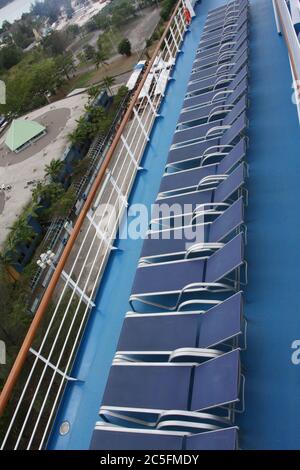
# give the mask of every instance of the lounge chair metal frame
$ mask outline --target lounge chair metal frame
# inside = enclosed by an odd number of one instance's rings
[[[228,150],[232,149],[236,144],[240,138],[245,138],[248,147],[248,137],[244,134],[245,130],[248,126],[248,119],[246,118],[246,114],[242,114],[239,119],[243,116],[244,123],[243,130],[238,132],[236,136],[232,139],[228,140],[227,144],[219,142],[226,136],[226,132],[220,137],[214,138],[200,142],[200,144],[205,143],[209,144],[202,152],[200,155],[190,156],[182,160],[171,161],[169,160],[166,166],[166,170],[167,174],[171,170],[178,171],[187,167],[188,164],[190,168],[192,168],[201,162],[202,159],[209,156],[211,157]],[[194,146],[196,142],[194,142],[175,149],[176,150],[184,148],[188,148],[190,146]],[[229,130],[232,128],[230,126]],[[199,144],[197,141],[196,144]],[[217,140],[218,142],[214,142]]]
[[[202,433],[204,437],[213,435],[226,432],[226,430],[231,431],[235,431],[234,438],[235,436],[235,449],[239,448],[238,447],[237,433],[238,429],[237,425],[224,428],[216,425],[215,429],[207,430],[203,429],[201,423],[198,424],[197,420],[193,421],[175,420],[173,416],[170,415],[170,420],[166,416],[166,420],[159,423],[158,427],[153,429],[141,428],[129,428],[125,426],[117,426],[110,423],[102,421],[96,423],[94,430],[94,435],[98,432],[102,433],[107,431],[109,434],[110,442],[114,433],[123,433],[127,435],[132,435],[132,440],[134,444],[134,436],[139,434],[144,437],[149,436],[153,437],[158,436],[160,440],[166,437],[175,437],[182,438],[181,449],[177,450],[186,450],[185,441],[190,437],[197,436]],[[104,447],[99,448],[94,442],[90,450],[100,450]],[[105,446],[105,450],[113,450],[114,446],[107,449]],[[119,441],[120,437],[118,434],[118,446],[121,446]],[[197,451],[197,446],[193,449]],[[103,442],[101,438],[99,442]],[[131,448],[135,448],[133,444]]]
[[[129,303],[133,311],[135,311],[134,302],[141,303],[144,305],[151,306],[169,311],[177,311],[183,300],[182,300],[186,294],[190,294],[204,292],[208,294],[235,293],[239,291],[241,286],[246,286],[248,283],[248,264],[244,258],[242,265],[229,272],[224,274],[220,280],[222,282],[197,282],[188,284],[179,291],[168,291],[150,292],[139,294],[130,294]],[[158,301],[150,300],[147,298],[152,297],[160,297],[158,298],[172,295],[177,295],[176,302],[172,305],[159,303]],[[195,260],[208,260],[209,256],[195,258]],[[175,262],[190,262],[186,259],[177,261]],[[173,261],[169,261],[167,263],[173,263]],[[157,265],[166,263],[157,263]],[[233,277],[226,277],[230,275]]]
[[[241,370],[241,363],[239,358],[239,376],[238,394],[240,398],[230,402],[222,403],[217,403],[204,409],[200,409],[196,411],[184,410],[172,410],[141,408],[118,406],[101,405],[99,413],[103,420],[110,423],[112,418],[116,417],[120,420],[141,425],[150,428],[158,428],[160,423],[170,416],[177,416],[184,417],[185,420],[201,419],[201,425],[204,429],[208,429],[213,424],[208,424],[203,421],[214,422],[230,425],[235,424],[235,413],[243,413],[245,409],[245,377]],[[152,362],[139,362],[117,362],[113,367],[129,367],[133,366],[148,367],[154,366],[157,367],[201,367],[198,362],[190,361],[174,363]],[[140,417],[147,414],[153,416],[153,420],[145,420]],[[231,353],[229,352],[208,360],[210,362],[214,361],[223,356]],[[226,414],[210,414],[209,409],[215,412],[223,410]],[[238,347],[236,350],[241,351]],[[240,407],[236,406],[240,403]]]
[[[210,315],[209,311],[212,308],[197,310],[182,310],[185,308],[198,307],[203,305],[203,299],[195,299],[193,300],[189,300],[183,303],[176,312],[171,312],[139,313],[130,311],[125,315],[125,319],[155,317],[170,317],[196,315],[202,316],[203,315]],[[241,326],[242,324],[241,332],[236,334],[237,335],[227,337],[220,341],[209,344],[205,349],[210,349],[220,345],[228,347],[230,350],[239,348],[244,352],[247,348],[247,333],[248,323],[242,310],[241,317]],[[218,299],[207,302],[210,306],[214,307],[225,302]],[[127,356],[131,354],[126,350],[117,350],[115,357],[122,355],[126,355]],[[141,353],[143,356],[146,351],[135,351],[133,355],[137,356]],[[170,355],[173,351],[163,351],[162,354],[166,353]],[[149,355],[150,351],[148,351]]]

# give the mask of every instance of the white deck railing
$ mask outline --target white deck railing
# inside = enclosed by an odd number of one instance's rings
[[[131,115],[118,138],[118,142],[107,166],[105,176],[94,196],[71,250],[51,297],[55,307],[51,313],[46,315],[42,338],[31,345],[26,362],[22,367],[21,379],[23,384],[22,392],[14,400],[9,424],[1,448],[18,449],[42,449],[45,445],[60,401],[67,381],[81,379],[69,375],[75,359],[77,349],[111,252],[114,248],[113,244],[135,179],[140,167],[140,163],[161,103],[187,27],[183,12],[185,5],[184,1],[180,0],[169,23],[160,48],[156,53],[155,60],[147,73],[151,80],[146,89],[134,97],[134,104]]]
[[[299,120],[300,122],[300,46],[299,42],[294,26],[290,11],[287,5],[286,0],[273,0],[274,12],[278,31],[283,33],[287,47],[291,68],[293,80],[293,86],[295,93],[295,104],[297,105]]]

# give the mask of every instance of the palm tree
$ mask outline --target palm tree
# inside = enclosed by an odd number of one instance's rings
[[[64,164],[63,161],[56,159],[52,159],[50,163],[51,164],[46,165],[45,168],[45,176],[50,178],[53,180],[55,180],[61,171]]]
[[[52,203],[62,195],[64,191],[61,183],[57,183],[53,182],[46,184],[42,182],[38,182],[36,186],[33,188],[32,193],[32,198],[34,203],[36,204],[40,202],[40,200],[45,199],[51,203]],[[35,208],[31,210],[30,216],[31,215],[35,216],[36,215],[34,211],[35,210],[36,212],[36,209],[40,206],[35,206]]]
[[[32,191],[32,199],[34,203],[38,203],[43,194],[44,190],[44,186],[46,185],[40,181],[38,181],[34,187],[33,186],[31,193]]]
[[[87,122],[84,118],[80,118],[77,122],[78,122],[78,126],[77,127],[73,132],[74,133],[69,134],[69,139],[72,144],[79,144],[84,143],[89,140],[93,138],[94,138],[94,127],[92,123],[91,122]]]
[[[131,45],[130,41],[126,38],[124,38],[119,44],[118,48],[118,52],[122,55],[126,55],[127,57],[131,56],[132,52],[131,49]]]
[[[10,229],[11,230],[7,240],[8,248],[12,251],[21,243],[25,243],[33,238],[34,234],[33,228],[28,222],[27,217],[23,216],[18,219],[13,225]]]
[[[108,58],[107,54],[100,50],[98,50],[95,55],[94,59],[94,63],[95,65],[98,70],[100,65],[105,66],[109,65],[108,64],[107,62]]]
[[[93,85],[95,86],[91,86],[88,90],[89,99],[91,100],[96,98],[100,92],[101,88],[101,86]]]
[[[86,112],[89,114],[90,120],[93,123],[99,123],[106,115],[106,113],[102,107],[86,106]]]
[[[76,201],[76,195],[75,188],[71,185],[67,191],[66,191],[62,197],[57,200],[55,204],[51,207],[51,213],[50,211],[51,216],[62,217],[67,217],[70,212]]]
[[[105,90],[106,89],[112,96],[112,92],[111,88],[115,83],[115,78],[110,76],[105,76],[102,81],[101,84]]]
[[[80,180],[87,172],[90,167],[90,159],[88,158],[84,158],[76,163],[75,163],[72,175],[72,178],[76,180]]]
[[[71,72],[75,72],[76,68],[73,57],[70,53],[65,55],[61,55],[57,57],[56,62],[58,68],[60,72],[61,73],[66,76],[67,79],[70,80],[70,76]]]

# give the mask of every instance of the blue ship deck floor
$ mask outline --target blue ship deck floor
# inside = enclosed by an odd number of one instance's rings
[[[241,427],[240,446],[246,449],[300,449],[300,371],[291,361],[291,343],[300,336],[300,302],[299,289],[300,255],[299,245],[300,235],[300,213],[299,209],[300,193],[300,132],[296,107],[292,102],[292,81],[287,51],[283,38],[277,35],[272,3],[268,0],[252,0],[250,23],[250,101],[249,118],[250,122],[248,160],[250,164],[249,193],[249,206],[246,213],[249,236],[246,257],[249,263],[249,284],[246,290],[246,302],[245,311],[249,320],[248,337],[248,349],[243,358],[246,376],[246,413],[238,420]]]
[[[244,449],[300,449],[300,376],[298,368],[291,363],[291,344],[300,334],[300,305],[299,288],[300,252],[298,248],[300,237],[300,185],[299,181],[300,169],[300,131],[296,108],[292,101],[291,76],[287,52],[283,39],[277,35],[271,0],[250,0],[251,9],[250,62],[250,119],[248,160],[250,164],[249,203],[246,214],[249,234],[246,255],[249,265],[249,282],[245,297],[245,310],[248,320],[248,349],[243,355],[246,378],[246,412],[237,419],[240,426],[240,446]],[[123,251],[112,256],[83,340],[78,354],[73,373],[84,381],[67,387],[48,445],[52,449],[87,449],[89,444],[116,345],[124,314],[128,308],[128,298],[143,241],[121,240],[118,245]],[[204,0],[196,7],[198,13],[186,38],[174,72],[175,81],[171,81],[161,111],[164,117],[156,122],[143,163],[149,171],[139,174],[130,203],[142,202],[150,205],[155,199],[186,88],[189,75],[207,12],[222,4],[223,0]],[[61,437],[58,431],[60,423],[67,419],[71,425],[70,433]]]
[[[115,351],[119,334],[124,316],[129,307],[128,301],[142,245],[142,240],[120,240],[118,246],[123,252],[112,255],[101,286],[96,302],[97,306],[92,313],[78,354],[72,375],[85,381],[81,383],[68,385],[53,428],[48,445],[49,449],[88,449],[94,425],[99,418],[98,413],[109,370]],[[160,110],[163,117],[158,119],[154,126],[151,137],[151,142],[144,155],[143,166],[148,170],[138,176],[129,204],[140,203],[146,204],[148,208],[154,202],[157,195],[161,179],[186,90],[189,77],[194,59],[208,11],[223,4],[223,0],[204,0],[197,7],[197,15],[192,24],[191,30],[186,36],[181,48],[183,53],[179,55],[173,73],[174,80],[169,83],[168,89]],[[69,434],[63,436],[59,436],[59,427],[63,420],[69,420],[71,427]]]

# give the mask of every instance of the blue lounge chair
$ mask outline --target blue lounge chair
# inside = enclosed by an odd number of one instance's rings
[[[199,205],[225,202],[229,199],[234,200],[235,193],[244,186],[246,174],[247,175],[245,163],[241,162],[230,174],[209,175],[198,182],[197,186],[193,189],[187,188],[187,190],[173,195],[169,193],[163,196],[159,195],[153,208],[153,218],[157,218],[160,213],[169,213],[173,212],[179,215],[185,214],[188,208],[194,211]]]
[[[168,195],[177,194],[181,192],[196,191],[202,180],[208,176],[219,175],[227,175],[238,164],[246,157],[246,141],[243,137],[229,152],[221,152],[217,153],[210,158],[203,158],[198,165],[193,168],[172,173],[166,173],[162,179],[159,191],[159,197],[163,197]]]
[[[220,54],[215,54],[204,59],[195,59],[193,70],[201,71],[202,70],[206,70],[216,66],[217,65],[219,66],[223,64],[229,63],[233,60],[238,56],[240,52],[248,49],[248,39],[240,40],[240,43],[235,45],[232,49],[225,51]]]
[[[207,22],[213,20],[214,20],[220,16],[224,17],[227,14],[235,13],[238,10],[248,5],[250,1],[246,0],[235,0],[237,1],[228,2],[225,4],[221,6],[209,11],[207,17]]]
[[[170,411],[175,418],[177,411],[187,412],[184,417],[186,422],[189,412],[194,413],[190,416],[196,418],[196,413],[206,412],[210,409],[214,414],[204,413],[198,416],[206,422],[210,420],[212,426],[216,425],[219,416],[229,426],[234,418],[234,409],[240,400],[241,384],[242,377],[240,366],[240,350],[236,349],[198,365],[194,355],[190,362],[182,363],[119,363],[112,365],[109,375],[100,410],[100,415],[104,420],[119,424],[126,422],[134,422],[138,419],[140,424],[157,428],[166,418],[165,413]]]
[[[188,86],[186,96],[187,97],[196,95],[200,95],[226,87],[226,85],[234,80],[238,76],[240,72],[245,66],[245,62],[243,56],[238,62],[233,65],[229,67],[226,65],[226,70],[220,69],[221,72],[206,78],[201,78],[201,70],[200,73],[200,79],[198,79],[199,72],[191,73],[191,79]],[[240,65],[242,59],[243,66]]]
[[[205,69],[209,68],[213,66],[222,64],[224,62],[228,61],[233,58],[238,54],[240,50],[247,48],[248,44],[248,35],[246,31],[240,38],[239,41],[233,43],[231,48],[228,50],[228,44],[222,45],[220,53],[218,52],[205,58],[201,56],[201,52],[195,59],[193,65],[193,70],[198,69],[198,70]]]
[[[202,46],[198,48],[193,64],[193,68],[198,67],[197,62],[204,61],[212,56],[216,56],[221,55],[224,51],[236,50],[240,49],[242,45],[248,38],[248,23],[249,22],[245,21],[241,28],[231,31],[223,33],[217,36],[212,37]]]
[[[235,33],[241,29],[248,21],[248,7],[246,7],[236,15],[229,17],[221,19],[210,23],[206,23],[201,39],[198,50],[208,46],[211,44],[214,44],[213,40],[216,41],[222,38],[223,35],[226,35],[231,33]]]
[[[229,71],[224,73],[217,76],[210,77],[206,79],[198,81],[198,80],[194,81],[190,83],[187,89],[186,97],[202,95],[211,92],[216,92],[220,89],[222,89],[229,85],[238,75],[241,70],[239,70],[238,74],[234,72]]]
[[[206,106],[212,102],[217,103],[225,98],[233,92],[244,79],[248,77],[248,66],[244,65],[237,75],[233,74],[229,79],[222,76],[220,79],[216,88],[210,91],[207,91],[203,93],[199,92],[195,89],[192,93],[187,94],[184,100],[183,104],[183,108],[189,108],[196,105],[200,107],[201,106]]]
[[[220,55],[224,52],[229,51],[234,49],[248,39],[248,32],[247,22],[240,30],[233,34],[228,34],[220,36],[215,38],[216,44],[211,43],[210,47],[202,48],[198,51],[195,58],[194,63],[198,61],[203,61],[211,57]]]
[[[230,128],[242,113],[245,113],[247,109],[248,103],[247,97],[244,95],[225,115],[225,116],[219,119],[213,120],[212,119],[208,122],[197,125],[189,125],[184,129],[180,129],[175,132],[174,135],[171,148],[177,148],[183,145],[197,141],[199,142],[204,139],[206,140],[206,135],[214,130],[213,134],[215,137],[222,135],[224,131]]]
[[[213,74],[208,76],[203,76],[203,71],[195,71],[190,75],[189,86],[199,82],[203,87],[209,85],[214,82],[215,83],[219,78],[228,74],[236,76],[243,67],[248,61],[248,52],[244,51],[243,55],[239,54],[237,59],[233,62],[228,64],[224,64],[219,67],[217,71]]]
[[[230,50],[211,56],[206,59],[195,59],[190,77],[191,81],[193,74],[198,73],[202,73],[202,78],[206,78],[211,76],[215,74],[215,69],[221,66],[225,66],[235,61],[240,57],[241,53],[248,52],[248,38]]]
[[[153,209],[152,218],[150,224],[151,230],[167,229],[192,225],[203,218],[210,211],[218,211],[223,208],[228,208],[228,203],[230,204],[242,195],[244,195],[247,206],[247,191],[244,187],[246,174],[245,164],[241,163],[229,176],[223,175],[217,181],[213,181],[214,185],[213,187],[185,193],[173,196],[157,199]]]
[[[198,49],[199,49],[207,42],[212,38],[219,36],[226,35],[229,33],[234,33],[243,27],[248,20],[248,7],[243,7],[245,8],[239,10],[235,15],[227,15],[227,16],[211,22],[206,22],[201,38]]]
[[[218,152],[222,152],[230,150],[237,144],[244,134],[248,123],[245,112],[244,114],[243,112],[230,128],[226,130],[222,135],[216,138],[211,138],[213,133],[209,132],[206,139],[199,142],[191,143],[178,148],[171,149],[168,156],[168,162],[166,166],[166,172],[170,172],[172,169],[179,170],[194,167],[202,159],[210,155],[214,155]]]
[[[205,44],[198,48],[196,55],[196,58],[203,59],[207,57],[212,55],[221,53],[228,48],[230,49],[239,42],[242,37],[248,37],[248,23],[246,19],[244,23],[240,28],[238,28],[233,31],[225,32],[213,37]]]
[[[175,230],[180,229],[177,233],[173,235],[175,239],[176,235],[182,238],[182,230],[184,229],[185,236],[194,242],[200,238],[201,242],[204,235],[203,227],[200,225],[204,223],[206,226],[226,209],[235,201],[242,196],[245,196],[246,206],[248,202],[248,195],[247,190],[244,186],[246,173],[242,164],[230,174],[230,176],[222,181],[213,189],[208,192],[197,191],[193,193],[180,195],[176,197],[160,199],[154,206],[152,217],[150,224],[150,233],[156,232],[155,236],[159,237],[160,231],[164,230],[168,236],[168,230]],[[212,197],[209,201],[206,200],[210,193]],[[202,202],[198,204],[200,197]]]
[[[109,425],[100,421],[96,426],[92,438],[90,446],[90,450],[116,451],[119,450],[149,450],[164,451],[168,450],[187,451],[218,450],[236,450],[238,446],[237,441],[237,436],[238,428],[234,427],[212,431],[196,433],[175,431],[152,430],[129,428]]]
[[[195,68],[192,72],[190,76],[190,81],[197,80],[201,80],[228,72],[232,69],[232,67],[239,63],[243,61],[240,68],[248,61],[248,48],[242,48],[242,50],[238,52],[238,54],[228,62],[208,68],[203,70]]]
[[[201,94],[219,88],[222,84],[221,80],[224,79],[231,80],[235,78],[246,63],[248,58],[247,52],[237,61],[238,62],[228,66],[226,63],[226,67],[221,66],[218,72],[211,76],[204,78],[201,77],[202,72],[195,72],[191,74],[189,83],[187,91],[187,94],[197,92],[197,94]]]
[[[228,15],[225,17],[212,21],[207,21],[205,24],[199,45],[198,50],[201,46],[212,38],[228,34],[230,32],[235,32],[242,28],[248,20],[248,14],[249,10],[247,6],[243,8],[241,8],[234,14]]]
[[[212,18],[220,14],[224,14],[230,10],[233,9],[239,8],[242,5],[247,4],[250,2],[247,0],[232,0],[231,2],[227,2],[224,4],[209,11],[207,17],[208,18]]]
[[[249,2],[248,0],[241,1],[231,2],[226,5],[210,11],[207,16],[205,27],[206,29],[210,25],[212,25],[226,19],[227,18],[231,18],[236,16],[241,13],[242,13],[243,9],[248,8]]]
[[[248,13],[248,7],[241,8],[234,13],[232,12],[218,18],[207,20],[205,24],[201,38],[200,44],[205,43],[210,38],[223,33],[227,33],[229,31],[234,31],[243,24],[243,19]]]
[[[144,242],[141,256],[140,263],[158,262],[167,260],[194,257],[196,253],[198,256],[208,254],[224,246],[232,234],[236,234],[238,230],[242,230],[244,225],[244,206],[243,199],[240,198],[223,212],[217,211],[206,211],[201,216],[202,222],[191,225],[156,231],[154,230],[149,233],[147,238]],[[213,218],[214,214],[218,215]]]
[[[209,11],[207,15],[207,18],[212,18],[216,16],[221,14],[223,15],[229,10],[233,8],[238,8],[243,0],[233,0],[230,2],[225,2],[224,4]]]
[[[243,307],[243,302],[242,293],[240,292],[230,297],[207,310],[164,313],[137,314],[132,312],[126,313],[117,348],[117,355],[132,355],[137,358],[138,353],[165,352],[164,356],[169,356],[174,351],[183,348],[195,348],[206,349],[221,345],[225,343],[233,347],[237,347],[238,338],[242,335],[244,330]]]
[[[134,311],[135,305],[141,303],[145,305],[150,305],[172,311],[177,310],[186,298],[190,298],[192,294],[201,292],[208,295],[218,292],[222,293],[227,292],[234,292],[239,289],[241,281],[241,273],[240,269],[245,266],[244,253],[244,246],[243,235],[241,233],[231,240],[223,247],[210,256],[169,262],[152,264],[138,267],[136,273],[129,301]]]
[[[224,98],[216,103],[214,101],[211,103],[204,106],[196,105],[200,98],[195,97],[193,101],[195,102],[194,106],[191,106],[182,110],[178,121],[177,128],[182,128],[190,125],[194,123],[198,123],[200,124],[214,119],[219,116],[221,116],[232,108],[239,100],[243,96],[247,93],[248,83],[247,78],[243,79],[238,86]]]

